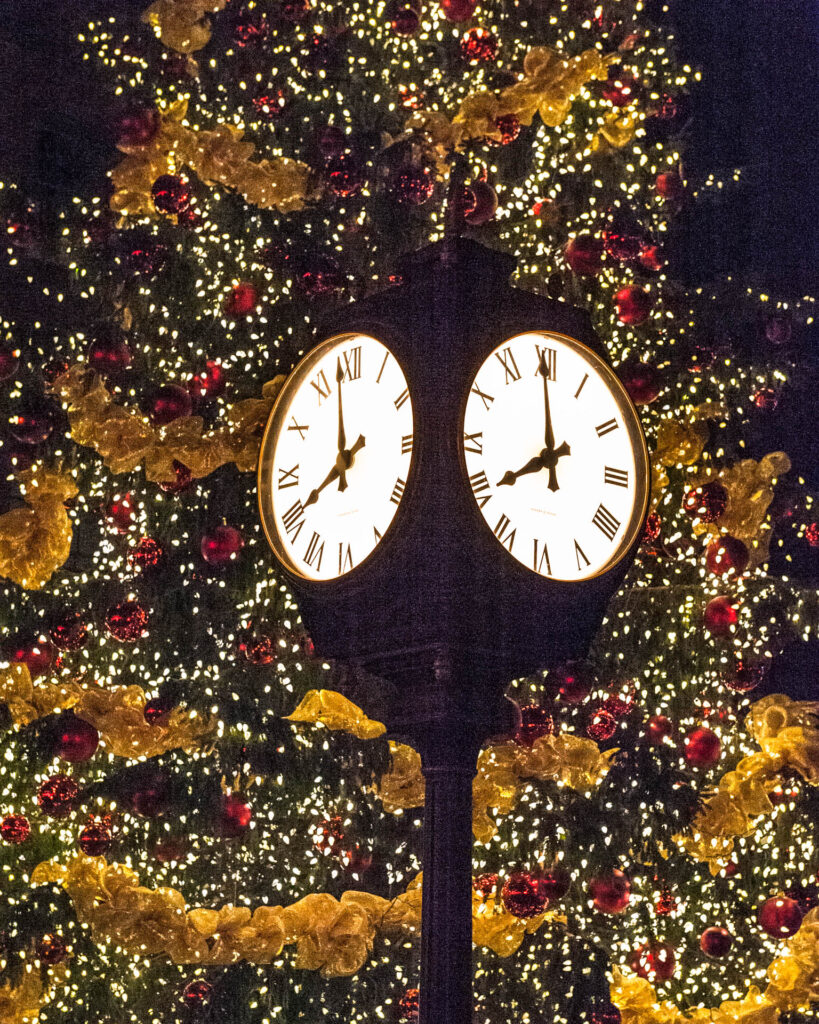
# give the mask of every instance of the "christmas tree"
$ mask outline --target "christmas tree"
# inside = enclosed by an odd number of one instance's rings
[[[810,491],[784,451],[763,442],[779,401],[799,383],[812,300],[765,294],[755,281],[730,279],[690,287],[674,273],[674,227],[725,181],[689,179],[683,170],[692,70],[677,59],[666,10],[637,0],[451,0],[332,5],[322,0],[157,0],[137,19],[110,15],[77,29],[73,57],[90,65],[110,96],[118,151],[94,198],[46,208],[11,180],[0,189],[5,263],[37,293],[34,313],[9,294],[0,300],[0,392],[9,409],[0,448],[8,493],[0,510],[0,719],[4,735],[0,780],[0,1022],[416,1021],[423,786],[418,755],[367,714],[368,678],[318,657],[260,530],[254,474],[263,430],[284,376],[315,341],[313,326],[332,309],[399,283],[398,258],[444,236],[448,204],[458,205],[471,237],[516,257],[515,285],[586,309],[641,415],[652,458],[652,496],[642,546],[585,659],[509,682],[519,725],[481,751],[473,792],[475,1022],[773,1023],[810,1016],[819,994],[819,922],[815,833],[819,771],[819,707],[810,701],[819,532]]]

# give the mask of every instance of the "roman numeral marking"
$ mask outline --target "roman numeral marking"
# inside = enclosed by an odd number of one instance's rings
[[[556,381],[556,373],[557,351],[544,346],[536,345],[535,346],[537,354],[537,367],[535,373],[536,375],[540,373],[541,354],[545,357],[546,369],[546,376],[548,380]]]
[[[321,539],[318,533],[314,531],[306,552],[304,558],[305,563],[312,567],[314,567],[316,571],[320,571],[321,564],[324,548],[324,543]]]
[[[413,446],[413,435],[403,435],[401,443],[401,453],[406,454],[411,453]]]
[[[539,541],[535,538],[533,542],[534,546],[533,568],[538,573],[543,574],[543,565],[545,561],[546,571],[545,575],[551,575],[551,568],[547,545],[543,542],[539,557],[538,549],[539,547]]]
[[[511,553],[516,533],[516,528],[508,529],[511,524],[509,518],[503,513],[495,527],[493,532],[502,545],[506,546],[509,552]]]
[[[406,483],[403,479],[398,478],[395,484],[389,500],[397,505],[399,504],[405,489]]]
[[[586,567],[590,564],[589,560],[575,539],[574,544],[578,571],[582,570],[583,566],[581,566],[581,557]]]
[[[587,372],[583,378],[574,396],[576,398],[578,398],[589,376]]]
[[[516,363],[511,349],[508,346],[501,351],[495,353],[496,357],[500,362],[503,367],[505,375],[504,381],[505,385],[518,380],[522,377]]]
[[[610,541],[613,540],[616,533],[620,525],[620,523],[605,506],[601,504],[592,519],[592,521]]]
[[[310,425],[299,425],[293,416],[291,416],[292,423],[286,428],[290,431],[294,430],[298,431],[301,440],[305,440],[305,435]]]
[[[473,492],[480,507],[483,508],[492,497],[491,493],[486,493],[484,497],[484,492],[490,492],[490,485],[488,480],[484,471],[481,471],[470,476],[469,479]]]
[[[613,468],[606,466],[604,469],[604,483],[624,487],[628,487],[628,472],[623,470]]]
[[[339,542],[338,565],[338,570],[339,574],[351,570],[354,566],[351,551],[351,546],[349,543],[345,545]]]
[[[291,470],[279,468],[279,474],[278,489],[285,489],[289,487],[298,485],[298,472],[299,466],[297,463]]]
[[[406,402],[409,398],[409,393],[408,388],[405,388],[394,402],[396,409],[400,409]]]
[[[387,361],[389,358],[390,353],[388,352],[384,355],[384,359],[381,365],[378,375],[376,379],[376,383],[380,383],[380,380]]]
[[[482,399],[485,409],[489,409],[490,405],[494,401],[494,397],[484,393],[480,389],[476,382],[471,389],[471,393],[474,393]]]
[[[361,375],[361,347],[358,346],[350,350],[342,352],[342,359],[344,363],[342,381],[359,379]]]
[[[599,438],[617,429],[619,425],[613,418],[595,427]]]
[[[464,451],[481,455],[483,451],[483,436],[482,432],[471,434],[464,432],[463,438],[464,442]]]
[[[327,380],[323,370],[317,374],[315,381],[311,381],[311,386],[317,391],[319,406],[325,398],[329,397],[331,388],[327,381]]]
[[[291,543],[295,543],[301,529],[304,524],[304,509],[301,502],[297,500],[282,516],[282,521]]]

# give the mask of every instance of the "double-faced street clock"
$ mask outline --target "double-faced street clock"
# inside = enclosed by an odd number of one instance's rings
[[[480,745],[508,722],[502,693],[510,679],[585,652],[636,551],[648,505],[649,465],[639,418],[583,311],[509,286],[515,260],[464,238],[453,238],[408,257],[402,269],[404,283],[345,308],[320,328],[318,343],[295,368],[277,398],[263,440],[258,476],[260,509],[267,536],[320,655],[357,663],[384,681],[380,714],[392,736],[410,741],[421,753],[426,785],[420,1024],[468,1024],[471,1020],[471,784]]]

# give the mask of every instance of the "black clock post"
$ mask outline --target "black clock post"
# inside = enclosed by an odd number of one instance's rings
[[[420,752],[426,785],[420,996],[420,1024],[468,1024],[472,1021],[471,908],[472,785],[479,748],[492,735],[512,729],[513,720],[502,692],[511,679],[584,652],[634,555],[637,541],[615,566],[597,577],[568,584],[537,575],[509,556],[481,516],[469,485],[462,449],[464,411],[470,385],[483,361],[505,339],[530,330],[560,331],[607,358],[584,311],[508,285],[515,259],[455,236],[405,259],[402,284],[347,307],[323,325],[318,340],[347,331],[372,335],[388,347],[403,368],[412,398],[414,422],[413,456],[404,494],[391,526],[370,557],[348,574],[320,583],[304,579],[282,565],[319,655],[360,665],[383,683],[377,704],[365,709],[385,720],[389,736],[409,742]]]

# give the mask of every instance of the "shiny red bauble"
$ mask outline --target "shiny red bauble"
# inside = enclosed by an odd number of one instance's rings
[[[663,715],[655,715],[650,718],[646,725],[646,737],[650,744],[657,746],[662,745],[666,739],[670,738],[674,735],[675,727],[671,719]]]
[[[244,539],[240,531],[232,526],[220,525],[204,535],[200,543],[200,551],[203,558],[208,564],[215,566],[222,566],[235,559],[244,545]]]
[[[604,98],[617,107],[626,107],[636,100],[638,92],[638,82],[633,73],[617,65],[609,67],[607,80],[602,87],[601,91]]]
[[[177,863],[184,859],[188,850],[188,842],[184,837],[171,835],[164,837],[155,843],[151,851],[154,858],[160,863]]]
[[[472,66],[496,60],[498,51],[498,40],[494,33],[483,27],[477,26],[466,31],[460,39],[460,49],[461,57]]]
[[[659,916],[668,916],[676,912],[678,905],[678,900],[666,886],[661,892],[655,902],[655,913]]]
[[[473,888],[482,898],[487,899],[496,891],[498,885],[499,877],[497,873],[490,872],[481,874],[473,879]]]
[[[54,755],[71,763],[81,763],[90,759],[96,751],[99,745],[99,733],[95,727],[88,722],[70,712],[66,712],[58,717],[56,724],[54,746]]]
[[[464,220],[471,225],[479,226],[489,222],[494,217],[498,207],[498,200],[496,191],[488,182],[479,180],[466,187]]]
[[[588,233],[582,233],[568,240],[563,251],[564,257],[570,269],[576,274],[583,276],[591,276],[596,275],[601,271],[604,251],[603,240]]]
[[[159,487],[165,493],[176,494],[181,493],[188,489],[192,484],[193,478],[191,470],[186,466],[174,459],[172,465],[174,475],[172,479],[160,482]]]
[[[165,553],[164,548],[158,540],[150,537],[142,537],[130,553],[128,557],[129,564],[136,569],[146,570],[156,567],[162,560]]]
[[[344,151],[346,143],[346,136],[343,130],[337,125],[326,125],[320,131],[317,138],[317,142],[318,148],[322,156],[326,159],[337,157]]]
[[[160,212],[173,215],[178,214],[189,206],[191,201],[191,191],[188,182],[178,175],[166,174],[159,176],[152,185],[151,192],[155,208]]]
[[[700,948],[706,955],[712,958],[720,958],[726,955],[730,950],[733,944],[733,937],[729,931],[723,927],[713,926],[704,930],[700,938]]]
[[[207,360],[203,369],[192,376],[189,382],[189,389],[196,399],[213,399],[223,395],[227,383],[224,368],[217,360]]]
[[[136,518],[134,505],[130,494],[116,496],[105,508],[105,517],[108,522],[117,532],[122,534],[127,533],[134,524]]]
[[[278,120],[283,114],[288,104],[290,97],[289,91],[283,88],[273,88],[264,90],[253,97],[251,102],[256,112],[260,117],[270,121]]]
[[[155,696],[146,701],[143,711],[143,716],[146,722],[150,725],[156,725],[164,722],[174,706],[172,702],[163,696]]]
[[[706,550],[706,565],[709,571],[717,575],[725,575],[732,572],[738,575],[742,574],[748,566],[750,554],[744,542],[729,535],[724,535],[711,541]]]
[[[638,261],[643,268],[650,271],[659,272],[665,266],[666,260],[662,250],[660,246],[655,244],[649,244],[643,246],[638,257]]]
[[[145,818],[154,819],[165,813],[169,809],[171,798],[168,775],[160,769],[152,769],[141,776],[129,795],[131,811]]]
[[[719,761],[721,754],[721,741],[718,735],[706,727],[700,727],[693,730],[686,735],[684,741],[684,755],[687,762],[693,766],[706,768],[714,765]]]
[[[13,643],[9,653],[9,661],[26,665],[33,680],[49,672],[56,662],[58,657],[55,646],[48,640],[40,638],[35,640]]]
[[[537,882],[541,894],[546,896],[550,903],[560,900],[567,894],[571,886],[572,879],[570,873],[557,863],[538,877]]]
[[[132,352],[126,339],[115,331],[105,331],[91,343],[87,351],[87,363],[93,370],[102,375],[116,375],[122,373],[132,364]]]
[[[128,109],[118,117],[116,124],[116,142],[118,146],[127,149],[143,147],[152,141],[160,127],[160,117],[159,112],[155,107],[135,108]]]
[[[655,187],[657,194],[666,200],[674,201],[681,199],[685,192],[685,187],[679,174],[675,172],[666,172],[658,175],[655,181]]]
[[[181,999],[185,1007],[191,1010],[198,1010],[208,1005],[212,999],[213,993],[213,988],[211,984],[202,979],[195,979],[187,984],[183,990]]]
[[[179,385],[173,384],[168,384],[160,387],[155,391],[151,401],[149,413],[151,421],[155,426],[163,426],[179,418],[190,416],[193,410],[193,403],[191,395],[187,389]]]
[[[149,614],[139,601],[133,598],[129,598],[112,606],[106,613],[105,622],[105,627],[110,636],[121,642],[135,642],[141,638],[147,630]]]
[[[589,737],[598,742],[605,742],[612,738],[617,728],[617,718],[609,711],[601,706],[592,711],[586,725],[586,732]]]
[[[327,180],[330,191],[337,197],[344,199],[356,196],[362,190],[365,180],[365,170],[362,164],[349,154],[342,154],[328,164],[327,173]]]
[[[68,949],[66,942],[61,935],[50,933],[42,936],[37,942],[35,946],[35,951],[38,959],[43,963],[49,965],[55,965],[60,963],[65,959]]]
[[[397,1005],[399,1021],[409,1024],[416,1024],[419,1018],[420,1008],[420,994],[418,989],[414,988],[408,988],[400,998]]]
[[[775,388],[763,387],[755,391],[751,398],[756,407],[764,412],[772,412],[778,407],[779,401],[779,396]]]
[[[541,891],[536,879],[526,872],[518,871],[509,875],[504,884],[501,893],[501,899],[506,910],[514,916],[523,919],[534,917],[543,912],[548,904],[548,898],[545,893]]]
[[[624,262],[633,260],[637,258],[645,245],[645,235],[638,225],[626,214],[617,211],[603,230],[602,236],[606,253],[615,259]]]
[[[0,381],[5,381],[11,379],[16,373],[19,366],[19,350],[13,350],[5,346],[0,346]]]
[[[38,790],[37,801],[42,811],[50,817],[59,818],[67,817],[73,809],[79,793],[79,787],[74,780],[63,774],[54,774],[42,782]]]
[[[805,527],[804,534],[806,540],[810,547],[819,548],[819,522],[811,522]]]
[[[522,746],[532,746],[537,739],[544,735],[550,735],[554,733],[554,722],[552,716],[545,708],[538,704],[530,703],[519,708],[520,721],[515,734],[515,741]]]
[[[331,255],[317,253],[311,255],[301,266],[296,281],[297,286],[310,298],[326,295],[343,288],[345,281],[345,277],[337,261]]]
[[[14,438],[22,444],[33,445],[42,443],[50,437],[54,429],[55,423],[55,413],[53,408],[46,404],[21,407],[9,417],[9,431]]]
[[[589,890],[595,908],[607,914],[618,914],[625,911],[630,901],[630,882],[626,875],[618,869],[614,869],[610,873],[593,878],[589,883]]]
[[[249,282],[243,282],[234,286],[224,300],[223,310],[226,315],[235,318],[249,315],[254,311],[259,303],[259,293],[255,285]]]
[[[31,831],[29,820],[24,815],[18,814],[9,814],[0,821],[0,839],[5,842],[14,845],[19,845],[27,840]]]
[[[238,646],[240,651],[249,663],[256,665],[263,665],[270,664],[277,659],[277,646],[274,638],[266,636],[250,636],[241,640]]]
[[[648,363],[637,361],[627,361],[619,367],[617,372],[631,399],[637,405],[644,405],[649,404],[656,400],[663,388],[662,378],[657,368]]]
[[[622,288],[615,294],[614,303],[618,319],[621,323],[629,325],[638,325],[646,321],[649,317],[654,304],[652,296],[641,287],[635,284],[631,284]]]
[[[637,975],[650,981],[666,981],[673,976],[676,965],[676,948],[667,942],[649,942],[635,949],[629,961],[629,966]]]
[[[495,126],[500,136],[499,144],[505,146],[510,144],[516,140],[520,134],[522,127],[519,116],[513,112],[502,115],[495,120]],[[497,144],[496,140],[490,137],[489,140],[492,144]]]
[[[738,617],[736,610],[732,603],[733,599],[724,595],[713,598],[706,606],[703,615],[703,624],[713,636],[723,636],[729,634],[732,626],[736,625]]]
[[[78,843],[82,852],[89,856],[97,857],[105,855],[111,848],[113,839],[110,827],[101,822],[89,822],[81,831],[78,839]]]
[[[757,919],[760,927],[770,937],[780,939],[792,936],[799,930],[802,922],[803,914],[797,901],[785,896],[777,896],[767,900],[760,906]]]
[[[313,841],[317,850],[326,855],[339,856],[342,852],[342,846],[346,841],[346,835],[344,830],[343,821],[340,816],[334,816],[321,822],[317,829]]]
[[[660,515],[655,511],[651,511],[647,516],[644,528],[643,537],[643,541],[651,544],[659,538],[662,527],[662,520]]]
[[[420,206],[427,202],[432,196],[435,186],[435,180],[434,175],[430,167],[420,164],[408,164],[396,168],[391,174],[387,183],[387,190],[391,197],[401,205],[410,206]]]
[[[755,689],[761,683],[766,671],[766,666],[764,662],[749,661],[745,659],[737,659],[724,675],[722,680],[728,689],[740,693],[746,693]]]
[[[568,704],[576,705],[584,701],[589,695],[595,684],[594,674],[586,663],[578,661],[570,661],[565,663],[549,675],[547,682],[550,692]]]
[[[234,793],[224,796],[218,822],[218,832],[224,838],[238,838],[245,834],[250,824],[252,816],[252,809],[240,794]]]
[[[467,20],[473,16],[477,6],[477,0],[440,0],[440,9],[445,18],[452,22],[462,22]]]
[[[403,0],[395,0],[386,8],[386,16],[393,30],[397,35],[406,37],[415,34],[420,26],[420,14],[418,8]]]
[[[720,481],[710,481],[700,486],[690,489],[683,498],[682,507],[686,514],[705,523],[715,523],[724,512],[728,501],[728,491]]]

